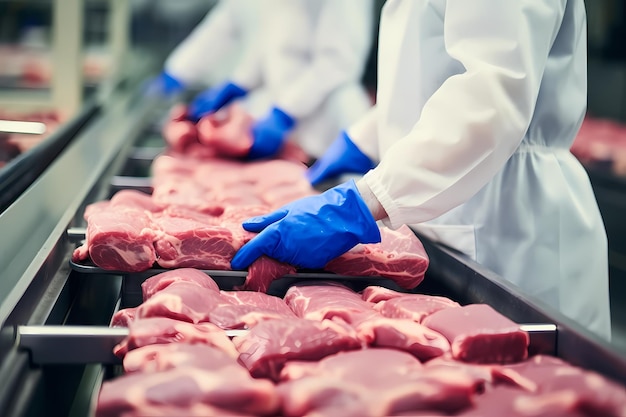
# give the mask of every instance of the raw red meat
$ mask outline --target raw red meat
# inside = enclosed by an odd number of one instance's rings
[[[266,256],[261,256],[249,266],[245,282],[242,289],[261,292],[266,292],[273,281],[286,275],[294,274],[297,272],[296,268],[288,264],[280,262]]]
[[[321,285],[315,284],[316,285],[298,284],[293,286],[288,289],[284,297],[285,302],[296,314],[299,317],[311,320],[320,321],[324,319],[330,319],[337,317],[349,323],[362,320],[364,316],[368,316],[374,314],[371,303],[368,303],[362,300],[359,294],[348,288],[340,284],[332,282],[328,282]]]
[[[130,322],[131,322],[135,319],[137,307],[133,307],[131,308],[121,309],[114,314],[111,320],[110,327],[128,327]]]
[[[154,294],[164,289],[175,282],[189,282],[204,288],[211,289],[219,293],[219,288],[216,282],[209,276],[205,273],[199,270],[191,268],[180,268],[173,270],[164,272],[153,276],[145,280],[141,285],[143,296],[143,300],[145,301],[152,297]]]
[[[425,318],[422,324],[444,335],[451,344],[453,358],[468,362],[483,363],[509,363],[518,362],[527,358],[528,353],[529,337],[525,331],[521,330],[519,325],[502,315],[486,304],[474,304],[462,307],[451,307],[440,310]]]
[[[189,367],[213,371],[219,371],[223,369],[227,369],[232,372],[245,372],[245,369],[238,364],[234,358],[223,351],[214,347],[202,344],[178,343],[169,343],[144,346],[130,351],[124,356],[123,363],[125,373],[142,372],[157,372],[164,371],[176,368]]]
[[[182,152],[186,150],[190,145],[198,141],[198,130],[195,124],[188,120],[170,120],[164,125],[162,133],[163,137],[168,145],[175,151]]]
[[[183,410],[201,403],[222,409],[262,416],[277,413],[280,403],[274,386],[270,381],[252,379],[243,368],[241,373],[232,372],[233,368],[229,368],[228,372],[219,372],[191,367],[182,367],[159,372],[127,374],[103,383],[98,399],[96,417],[117,417],[129,411],[131,415],[144,409],[153,410],[161,406],[185,412],[181,416],[189,415]]]
[[[146,270],[153,266],[157,257],[153,243],[157,236],[150,217],[142,210],[127,208],[117,208],[113,210],[98,210],[89,215],[85,243],[74,251],[72,258],[74,262],[84,261],[89,256],[93,263],[103,269],[132,272],[138,272]]]
[[[141,409],[123,412],[122,414],[113,414],[117,417],[180,417],[205,417],[209,416],[230,417],[257,417],[252,414],[237,412],[200,403],[194,403],[183,407],[158,405],[142,405]],[[96,417],[103,417],[99,413]]]
[[[381,242],[376,244],[360,244],[344,254],[330,261],[324,268],[327,271],[346,276],[380,276],[395,281],[401,288],[412,289],[421,283],[429,264],[429,260],[421,242],[408,226],[404,225],[395,231],[385,227],[381,227]]]
[[[154,318],[146,318],[134,321],[129,324],[129,335],[114,348],[114,354],[122,358],[131,350],[148,345],[174,343],[174,342],[199,343],[219,348],[234,358],[238,355],[232,342],[226,335],[224,331],[213,324],[209,323],[194,324],[162,317],[156,317]]]
[[[250,328],[262,321],[271,319],[294,318],[297,316],[293,313],[281,298],[258,292],[252,291],[222,291],[222,296],[231,302],[231,304],[222,306],[213,310],[210,314],[210,321],[223,329],[237,329]]]
[[[450,350],[450,345],[447,339],[442,335],[411,320],[405,319],[393,319],[381,317],[371,317],[355,326],[358,336],[362,340],[369,346],[384,348],[393,348],[407,352],[424,362],[442,355]]]
[[[378,286],[367,286],[362,292],[362,296],[363,300],[368,302],[377,303],[408,294],[389,289],[384,287]]]
[[[435,312],[445,308],[455,307],[459,307],[459,304],[445,297],[425,295],[423,294],[406,294],[389,300],[379,302],[374,308],[376,311],[380,312],[383,316],[391,318],[403,318],[410,319],[418,323],[422,322],[424,318]]]
[[[194,323],[206,322],[210,321],[209,317],[212,310],[222,305],[226,305],[231,302],[227,299],[223,298],[219,292],[215,290],[198,286],[194,283],[183,281],[178,281],[157,292],[139,306],[136,311],[136,319],[155,317],[165,317],[177,320]]]
[[[482,382],[459,370],[430,370],[423,368],[417,360],[407,353],[389,349],[368,349],[360,351],[344,352],[329,356],[316,363],[288,363],[283,370],[281,379],[289,381],[278,385],[283,404],[284,416],[345,416],[378,417],[393,415],[416,415],[420,411],[428,411],[435,415],[439,412],[454,413],[470,406],[474,395],[483,389]]]
[[[280,319],[268,320],[259,323],[251,329],[247,335],[233,338],[233,342],[240,353],[239,360],[249,371],[252,376],[277,380],[285,363],[291,360],[317,360],[334,353],[341,351],[360,349],[362,344],[357,337],[356,333],[348,324],[338,321],[325,320],[318,322],[295,318],[284,318]]]
[[[197,123],[198,139],[200,143],[214,150],[216,154],[220,156],[242,158],[247,156],[252,146],[253,141],[251,131],[253,120],[239,105],[232,105],[220,111],[205,116]]]
[[[167,216],[156,217],[155,222],[162,231],[155,240],[155,248],[159,255],[157,262],[162,268],[179,268],[183,267],[204,269],[231,270],[230,262],[235,253],[244,244],[240,237],[229,229],[221,226],[208,225],[192,219],[178,218]]]

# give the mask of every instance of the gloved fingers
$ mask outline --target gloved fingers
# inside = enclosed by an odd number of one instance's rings
[[[252,232],[258,233],[260,232],[270,225],[280,220],[286,216],[289,210],[286,209],[280,209],[263,216],[257,216],[246,220],[242,223],[242,227],[246,230]]]
[[[272,257],[274,251],[278,244],[280,237],[277,232],[268,230],[259,234],[242,247],[240,248],[231,261],[231,268],[234,270],[241,270],[245,269],[262,255],[266,255]]]
[[[328,172],[328,167],[326,163],[321,159],[313,164],[305,173],[306,178],[308,179],[310,183],[314,186],[318,184],[332,175],[332,174]]]

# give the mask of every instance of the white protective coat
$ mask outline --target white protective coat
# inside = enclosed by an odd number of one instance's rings
[[[610,337],[607,237],[587,173],[569,151],[586,110],[586,18],[583,0],[388,0],[382,11],[379,44],[377,105],[348,132],[362,151],[381,163],[362,178],[387,212],[389,225],[415,224],[416,231],[459,250],[542,301],[604,337]]]
[[[358,120],[371,106],[371,101],[360,81],[371,46],[374,30],[373,14],[374,8],[372,0],[222,0],[217,7],[167,61],[166,68],[185,80],[198,80],[207,69],[219,64],[222,52],[232,48],[233,38],[243,39],[244,48],[232,72],[227,78],[252,92],[241,102],[254,118],[264,117],[272,106],[277,106],[298,120],[293,137],[311,156],[319,157],[342,129]]]

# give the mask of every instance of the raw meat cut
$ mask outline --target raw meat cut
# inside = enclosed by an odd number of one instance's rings
[[[340,351],[360,349],[362,345],[358,339],[355,331],[348,325],[340,321],[325,320],[318,322],[304,319],[290,318],[267,320],[259,323],[251,329],[247,335],[236,337],[232,340],[240,354],[239,360],[249,371],[252,376],[277,380],[285,363],[290,360],[317,360],[329,355]]]
[[[118,310],[120,311],[115,312],[111,320],[110,327],[128,327],[130,322],[131,322],[135,319],[137,307],[133,307],[129,308]]]
[[[518,362],[527,358],[528,353],[529,337],[525,331],[521,330],[519,325],[502,315],[486,304],[472,304],[461,307],[451,307],[440,310],[425,318],[422,324],[444,335],[451,344],[451,350],[454,358],[468,362],[485,363],[509,363]]]
[[[198,139],[200,143],[214,150],[215,154],[219,156],[239,158],[243,158],[247,156],[252,146],[253,140],[251,132],[251,128],[253,121],[252,117],[241,107],[237,105],[231,105],[219,111],[205,116],[201,118],[197,125]]]
[[[282,371],[282,379],[288,381],[279,384],[279,391],[283,404],[284,415],[292,417],[313,415],[318,416],[346,416],[379,417],[393,415],[418,415],[414,412],[425,411],[453,413],[469,407],[475,394],[483,389],[483,383],[462,371],[452,369],[442,370],[431,370],[423,368],[417,360],[407,353],[389,349],[368,349],[360,351],[344,352],[329,356],[316,363],[288,363]]]
[[[318,321],[338,317],[348,323],[362,320],[364,316],[375,314],[372,308],[372,304],[362,300],[359,294],[340,284],[332,282],[328,282],[323,285],[316,285],[298,284],[289,288],[285,294],[284,299],[286,303],[298,317]]]
[[[367,286],[362,292],[362,299],[368,302],[377,303],[401,296],[407,295],[407,294],[379,286]]]
[[[445,297],[425,295],[423,294],[407,294],[388,300],[379,302],[374,308],[376,311],[380,312],[383,316],[393,318],[405,318],[410,319],[418,323],[422,322],[424,318],[437,311],[447,308],[460,306],[459,304]]]
[[[219,372],[191,367],[182,367],[159,372],[127,374],[103,383],[98,399],[96,417],[118,416],[128,412],[140,411],[145,408],[151,409],[158,406],[175,407],[182,410],[200,403],[228,410],[256,415],[272,415],[277,412],[280,404],[274,385],[270,381],[252,379],[242,367],[242,373],[224,372]]]
[[[152,405],[142,406],[140,410],[126,411],[120,414],[113,414],[117,417],[193,417],[253,417],[257,417],[251,414],[231,411],[200,403],[194,403],[184,407],[156,405]],[[102,417],[102,414],[99,414],[95,417]]]
[[[153,276],[145,280],[141,285],[143,297],[143,301],[145,301],[152,297],[155,293],[164,289],[175,282],[189,282],[204,288],[211,289],[219,293],[219,288],[216,282],[209,276],[205,273],[199,270],[191,268],[180,268],[173,270],[164,272]]]
[[[155,262],[157,257],[153,243],[157,236],[150,217],[142,210],[131,208],[119,208],[112,210],[98,210],[89,215],[85,243],[74,251],[72,258],[74,262],[84,261],[88,256],[96,266],[106,270],[138,272],[151,268]]]
[[[199,343],[217,347],[233,357],[237,357],[238,353],[235,349],[233,344],[222,329],[210,323],[206,323],[194,324],[157,316],[156,318],[147,318],[133,321],[129,325],[129,333],[127,337],[115,346],[113,353],[118,357],[122,358],[131,350],[144,346],[158,344],[164,344],[177,342],[194,343]]]
[[[202,344],[178,343],[169,343],[144,346],[130,351],[123,357],[123,365],[125,373],[142,372],[157,372],[184,367],[191,367],[199,369],[214,371],[220,371],[227,368],[231,372],[246,372],[244,368],[235,361],[237,360],[223,351],[214,347]]]
[[[168,145],[176,152],[183,152],[192,144],[198,142],[198,131],[196,125],[192,122],[188,120],[172,120],[167,122],[163,128],[162,135]]]
[[[222,291],[222,296],[231,302],[231,304],[222,306],[213,310],[210,314],[210,321],[223,329],[239,329],[250,328],[262,321],[271,319],[294,318],[297,316],[293,313],[281,298],[258,292],[252,291]]]
[[[190,219],[162,216],[156,218],[155,222],[162,231],[155,240],[155,248],[159,255],[157,262],[162,268],[191,268],[225,270],[231,270],[230,261],[236,252],[243,244],[241,238],[227,228],[219,226],[209,225]]]
[[[247,275],[244,283],[242,289],[261,292],[267,292],[270,286],[273,281],[284,276],[294,274],[297,272],[296,268],[288,264],[280,262],[266,256],[261,256],[249,266]]]
[[[201,287],[193,283],[182,281],[178,281],[159,291],[136,308],[136,319],[155,317],[165,317],[177,320],[194,323],[206,322],[210,322],[209,316],[212,310],[222,305],[226,305],[231,302],[227,299],[223,298],[219,292],[212,289]]]
[[[385,227],[381,227],[381,242],[376,244],[359,244],[344,254],[330,261],[324,268],[327,271],[346,276],[378,276],[387,278],[393,281],[403,288],[408,289],[414,288],[421,283],[429,264],[429,259],[420,241],[407,225],[403,225],[395,231]]]
[[[411,320],[405,319],[393,319],[381,317],[370,317],[355,326],[359,338],[365,342],[368,346],[384,348],[392,348],[408,352],[423,362],[442,355],[450,350],[450,345],[447,339],[442,335]]]

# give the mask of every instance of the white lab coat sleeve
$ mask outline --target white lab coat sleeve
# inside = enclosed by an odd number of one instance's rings
[[[363,177],[389,215],[385,222],[394,229],[405,223],[413,224],[433,219],[468,200],[486,184],[504,165],[523,139],[532,117],[549,51],[558,32],[567,0],[529,1],[476,0],[469,5],[466,0],[448,0],[445,11],[444,40],[447,53],[463,65],[467,71],[448,78],[424,105],[420,118],[408,134],[390,146],[379,165]],[[406,80],[408,89],[412,80]]]
[[[212,68],[217,66],[235,44],[240,32],[237,19],[232,10],[231,2],[222,0],[208,12],[204,19],[195,28],[170,54],[166,60],[164,67],[167,72],[187,84],[201,83],[206,77],[207,72]]]
[[[251,39],[246,45],[241,57],[234,69],[231,79],[235,84],[249,91],[257,88],[262,85],[263,81],[262,63],[264,50],[263,43],[262,28],[258,34]]]
[[[378,113],[376,105],[374,105],[356,122],[346,130],[347,135],[359,149],[373,161],[377,161],[380,160],[378,142]]]
[[[309,66],[292,82],[282,88],[276,99],[276,105],[297,119],[308,116],[316,110],[335,88],[348,81],[359,82],[367,59],[372,40],[373,26],[373,5],[371,1],[355,0],[324,0],[313,38],[313,57]],[[305,13],[303,5],[301,13]],[[292,52],[298,53],[297,49]]]

